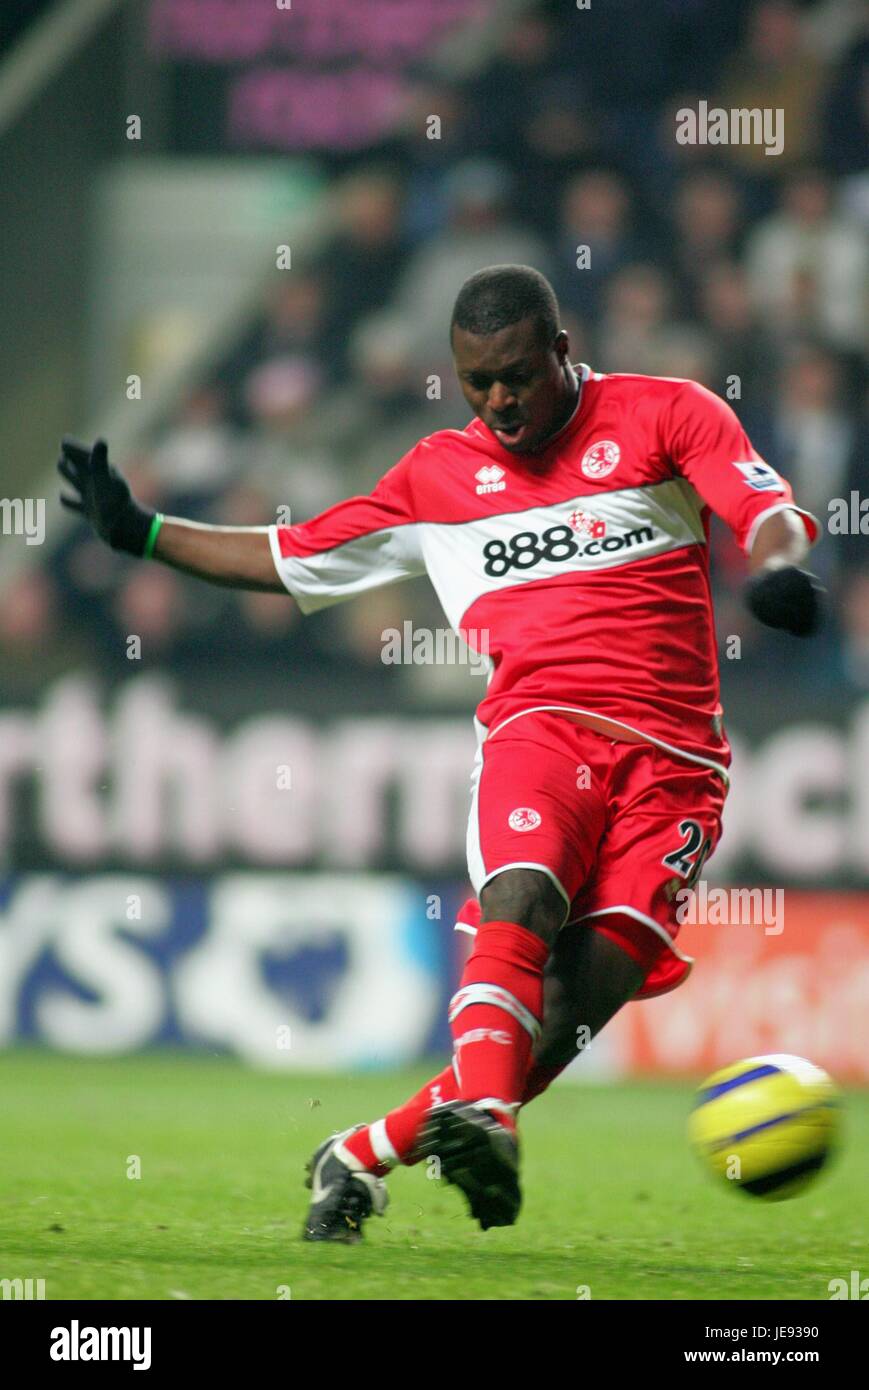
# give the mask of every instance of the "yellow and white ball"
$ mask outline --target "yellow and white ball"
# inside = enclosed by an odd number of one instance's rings
[[[800,1193],[816,1178],[836,1147],[840,1129],[841,1095],[828,1073],[805,1059],[785,1054],[747,1058],[713,1073],[699,1088],[689,1123],[689,1140],[706,1168],[718,1178],[747,1193],[771,1201],[785,1200]]]

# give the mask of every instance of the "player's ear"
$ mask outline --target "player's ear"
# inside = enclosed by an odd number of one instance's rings
[[[569,360],[569,340],[567,332],[562,329],[557,334],[553,345],[560,364],[562,365]]]

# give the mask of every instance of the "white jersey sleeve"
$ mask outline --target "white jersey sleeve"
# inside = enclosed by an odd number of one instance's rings
[[[278,576],[306,614],[370,590],[426,573],[420,542],[420,528],[415,518],[410,482],[411,451],[383,477],[371,494],[344,500],[311,520],[292,526],[273,525],[267,529]]]

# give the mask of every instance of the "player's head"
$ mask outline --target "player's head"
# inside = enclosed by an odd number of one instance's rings
[[[481,270],[465,281],[455,302],[451,323],[451,342],[457,375],[464,395],[471,409],[495,434],[502,446],[519,455],[539,449],[566,421],[576,400],[576,381],[569,362],[569,337],[559,326],[559,311],[555,293],[546,278],[531,267],[520,265],[498,265]]]

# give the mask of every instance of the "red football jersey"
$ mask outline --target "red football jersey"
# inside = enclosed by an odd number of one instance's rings
[[[349,499],[304,524],[268,528],[277,573],[305,613],[409,576],[428,574],[452,626],[491,661],[489,683],[478,710],[482,734],[532,710],[552,709],[621,738],[649,741],[724,771],[731,757],[721,718],[716,644],[708,569],[709,509],[723,518],[747,553],[763,518],[793,504],[790,486],[756,453],[730,406],[696,382],[625,374],[600,374],[580,364],[581,395],[572,418],[539,454],[513,455],[478,418],[462,430],[442,430],[422,440],[387,473],[369,496]],[[811,542],[817,538],[818,521],[800,510]]]

